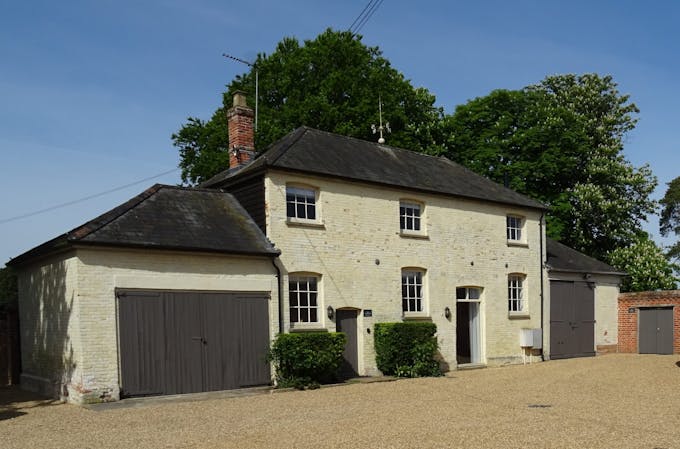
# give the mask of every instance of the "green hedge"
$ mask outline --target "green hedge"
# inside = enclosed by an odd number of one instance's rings
[[[346,340],[344,333],[315,332],[307,332],[303,333],[278,334],[268,354],[268,359],[275,365],[277,383],[278,387],[315,388],[320,384],[335,381],[343,359],[342,355]]]
[[[436,324],[429,322],[399,322],[397,323],[376,323],[374,337],[376,356],[376,362],[379,370],[386,375],[394,375],[402,377],[441,376],[441,370],[436,357],[438,350],[438,345],[436,337]]]

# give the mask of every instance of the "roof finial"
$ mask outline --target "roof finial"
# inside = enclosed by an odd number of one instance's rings
[[[391,133],[391,128],[390,130],[389,122],[385,122],[385,124],[383,127],[382,116],[382,104],[381,97],[379,94],[379,126],[377,127],[372,123],[371,127],[373,134],[379,133],[380,136],[378,140],[378,144],[384,144],[385,140],[383,136],[383,131],[386,131],[387,133]]]

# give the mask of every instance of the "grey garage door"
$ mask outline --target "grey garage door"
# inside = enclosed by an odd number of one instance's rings
[[[550,358],[555,359],[591,356],[595,356],[594,343],[594,290],[586,282],[550,281]]]
[[[269,365],[265,360],[269,342],[268,295],[245,293],[216,293],[169,291],[118,291],[120,368],[121,394],[127,396],[160,395],[222,390],[270,383]]]
[[[639,309],[639,328],[638,347],[639,353],[656,354],[673,354],[673,308],[643,308]]]

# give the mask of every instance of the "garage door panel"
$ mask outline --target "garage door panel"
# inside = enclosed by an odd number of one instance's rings
[[[163,317],[163,304],[159,299],[161,295],[130,292],[121,294],[118,299],[120,332],[119,343],[120,347],[121,381],[123,395],[148,395],[161,394],[164,390],[165,339],[164,327],[158,317]]]
[[[673,354],[673,308],[640,308],[638,318],[638,351],[642,354]]]
[[[266,355],[270,345],[269,326],[268,321],[262,320],[261,316],[268,316],[268,298],[258,297],[242,297],[238,299],[240,322],[240,335],[242,339],[240,348],[239,381],[239,386],[242,387],[269,383],[271,379],[270,366],[266,361]]]
[[[201,320],[201,311],[198,305],[198,297],[196,293],[176,292],[166,292],[162,294],[165,307],[165,323],[167,346],[166,386],[165,390],[167,394],[173,394],[190,393],[203,391],[203,340]]]
[[[207,352],[206,361],[206,390],[210,391],[236,388],[239,386],[237,380],[239,357],[238,348],[239,342],[238,309],[233,295],[227,294],[202,295],[205,307],[205,331],[207,343],[206,348]]]

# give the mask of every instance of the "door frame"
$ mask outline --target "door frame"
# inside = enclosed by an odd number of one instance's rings
[[[458,305],[464,303],[468,304],[468,341],[470,348],[470,362],[462,363],[458,363],[458,341],[456,341],[456,363],[459,365],[470,365],[485,364],[485,342],[483,305],[484,287],[478,286],[463,286],[457,287],[456,300],[456,320],[458,320]],[[468,299],[469,293],[465,294],[466,298],[462,299],[458,298],[458,289],[464,289],[468,291],[474,289],[478,291],[480,297],[473,299]],[[476,326],[477,342],[477,347],[473,349],[473,340],[471,337],[473,322]],[[471,315],[472,305],[476,305],[477,311],[477,316],[475,320]]]

